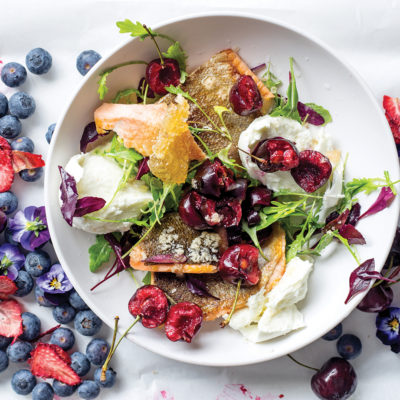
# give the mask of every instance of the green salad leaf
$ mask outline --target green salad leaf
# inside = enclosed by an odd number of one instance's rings
[[[178,41],[176,41],[171,45],[170,45],[167,51],[162,53],[163,57],[175,59],[178,63],[181,71],[180,83],[184,83],[186,79],[187,75],[186,68],[186,61],[188,57],[186,53],[183,49]]]
[[[282,81],[277,78],[271,71],[271,63],[268,63],[268,68],[266,72],[263,76],[262,82],[275,96],[277,93],[278,87],[282,85]]]
[[[89,267],[91,272],[95,272],[105,263],[109,261],[112,252],[112,248],[103,235],[96,235],[96,241],[89,249]]]
[[[111,147],[109,151],[105,152],[105,156],[113,158],[123,167],[125,161],[135,164],[135,168],[139,161],[143,159],[142,155],[132,148],[126,148],[122,142],[119,138],[118,135],[114,135],[114,136],[111,142]]]
[[[149,270],[143,278],[142,281],[143,285],[150,285],[151,283],[151,273]]]

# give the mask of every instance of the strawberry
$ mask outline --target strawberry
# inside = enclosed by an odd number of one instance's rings
[[[40,155],[14,150],[12,152],[12,166],[15,173],[17,173],[25,169],[31,169],[41,167],[45,165],[41,155]]]
[[[14,294],[17,290],[18,289],[15,283],[11,279],[6,276],[0,276],[0,299],[4,300],[9,298],[8,297],[8,296]]]
[[[11,188],[14,178],[14,174],[12,166],[12,157],[11,152],[12,154],[11,148],[7,140],[0,136],[0,193],[7,191]]]
[[[386,112],[392,121],[393,120],[398,126],[400,123],[400,99],[398,98],[391,97],[384,95],[383,98],[383,106]]]
[[[42,378],[52,378],[73,386],[81,383],[81,378],[76,373],[59,355],[59,349],[55,350],[51,345],[43,343],[39,343],[31,353],[31,357],[28,361],[30,365],[32,374]]]
[[[390,117],[386,111],[385,115],[388,121],[390,127],[396,144],[400,144],[400,124],[398,124],[393,120]]]
[[[16,340],[23,332],[22,319],[21,315],[22,311],[21,305],[15,300],[5,300],[0,303],[0,335],[7,337],[14,337],[13,344]]]
[[[69,365],[71,364],[71,359],[68,353],[59,346],[54,344],[49,344],[51,347],[63,361]]]

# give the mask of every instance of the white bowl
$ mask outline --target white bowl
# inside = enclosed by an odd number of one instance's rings
[[[189,56],[189,71],[205,61],[212,55],[225,48],[239,48],[241,57],[252,67],[270,59],[274,72],[286,83],[288,78],[289,57],[293,55],[300,100],[323,104],[331,113],[334,121],[327,127],[337,147],[349,155],[347,166],[347,178],[360,177],[382,177],[384,169],[390,171],[392,179],[399,179],[398,159],[391,133],[382,111],[368,88],[355,71],[339,59],[328,47],[317,40],[280,22],[253,16],[211,14],[181,18],[152,28],[178,39]],[[64,166],[71,156],[79,152],[79,142],[83,127],[93,119],[93,111],[101,104],[96,91],[98,74],[106,68],[133,59],[151,60],[157,56],[151,40],[132,39],[127,41],[98,63],[83,81],[61,116],[51,143],[45,178],[45,201],[49,226],[53,243],[60,261],[77,291],[93,311],[111,328],[116,315],[121,316],[120,331],[125,330],[132,320],[127,308],[128,301],[137,287],[127,272],[111,279],[92,293],[89,289],[103,277],[104,271],[93,275],[88,269],[88,248],[94,241],[94,235],[73,229],[63,220],[58,203],[59,178],[58,165]],[[159,329],[151,330],[136,326],[128,339],[152,351],[177,360],[201,365],[220,366],[245,365],[273,359],[294,351],[314,341],[340,322],[352,311],[363,295],[359,295],[347,305],[343,304],[349,289],[349,274],[357,265],[345,248],[339,246],[327,257],[317,260],[310,280],[307,298],[300,305],[307,327],[285,336],[262,344],[247,343],[239,333],[229,328],[219,329],[217,323],[205,323],[192,344],[170,342]],[[381,269],[389,251],[397,223],[400,202],[396,200],[390,208],[359,223],[359,228],[365,236],[368,245],[358,247],[360,260],[375,257],[377,270]],[[111,98],[118,90],[136,86],[144,73],[144,66],[131,66],[119,69],[108,77]],[[364,210],[374,200],[375,195],[361,201]],[[168,44],[160,39],[160,44],[164,47]]]

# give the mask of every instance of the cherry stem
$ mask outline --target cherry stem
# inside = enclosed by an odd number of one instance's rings
[[[319,370],[313,367],[311,367],[307,365],[302,363],[295,359],[292,355],[288,354],[287,353],[287,357],[289,357],[292,361],[301,366],[315,371],[318,372]]]
[[[170,302],[172,304],[176,304],[176,302],[168,293],[164,292],[165,295]]]
[[[154,36],[148,27],[144,24],[143,23],[143,28],[147,31],[150,36],[151,39],[154,43],[157,49],[158,54],[160,59],[161,65],[164,65],[164,62],[161,51],[156,41]]]
[[[241,151],[257,161],[261,162],[262,163],[268,164],[268,162],[264,159],[258,157],[238,147],[238,150]]]
[[[50,334],[54,332],[56,330],[62,325],[60,323],[52,328],[42,333],[38,336],[30,341],[32,343],[33,343],[39,340],[45,336]]]
[[[228,318],[221,322],[220,327],[223,328],[227,325],[228,325],[235,310],[238,298],[242,280],[240,279],[237,284],[237,287],[234,302]]]

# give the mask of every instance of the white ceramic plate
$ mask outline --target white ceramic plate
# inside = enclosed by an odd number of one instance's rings
[[[278,22],[253,16],[225,15],[212,14],[182,18],[154,28],[179,40],[189,55],[189,71],[205,61],[213,54],[225,48],[239,48],[241,57],[252,67],[270,59],[275,74],[287,83],[290,55],[295,58],[295,69],[300,99],[320,104],[330,110],[334,121],[328,127],[336,145],[344,153],[348,152],[347,177],[381,177],[384,170],[389,170],[393,179],[399,179],[398,160],[393,140],[383,113],[366,85],[354,71],[335,56],[327,46],[303,33]],[[115,64],[136,59],[151,60],[157,56],[152,41],[129,40],[98,63],[83,81],[58,122],[52,141],[46,169],[45,188],[45,201],[50,232],[57,255],[77,291],[96,314],[109,326],[113,326],[114,315],[121,317],[120,330],[124,330],[132,320],[126,306],[135,289],[135,284],[127,272],[111,279],[92,293],[89,289],[103,277],[105,271],[93,274],[88,271],[88,248],[94,241],[94,235],[70,228],[62,218],[58,203],[59,175],[57,166],[66,164],[70,157],[79,152],[79,142],[83,127],[93,119],[93,112],[100,104],[96,91],[99,72]],[[363,297],[359,295],[348,304],[344,304],[348,289],[349,274],[357,266],[345,248],[336,248],[327,258],[317,260],[314,271],[310,279],[308,296],[300,305],[307,327],[275,340],[260,344],[247,343],[240,334],[228,328],[220,330],[217,323],[205,323],[192,344],[170,342],[159,329],[150,330],[138,325],[128,337],[134,342],[152,351],[177,360],[201,365],[224,366],[251,364],[276,358],[296,350],[314,341],[344,319]],[[358,247],[361,260],[375,257],[377,269],[381,269],[389,250],[397,222],[399,203],[397,200],[390,208],[359,223],[359,228],[365,236],[368,245]],[[119,90],[136,86],[144,73],[143,65],[121,68],[109,76],[108,82],[110,98]],[[363,199],[364,209],[374,198]],[[162,46],[168,45],[160,40]]]

